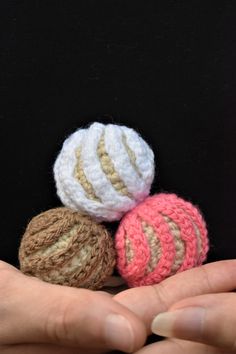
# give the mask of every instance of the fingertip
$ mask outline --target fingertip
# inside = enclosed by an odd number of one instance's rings
[[[134,352],[141,348],[145,344],[147,337],[147,330],[145,324],[139,317],[135,316],[135,319],[131,319],[131,321],[130,321],[133,331],[134,335],[133,336],[133,345],[130,351],[130,352]]]
[[[109,322],[109,327],[111,335],[116,337],[119,331],[116,327],[120,328],[120,336],[118,340],[116,339],[119,346],[113,349],[118,349],[128,353],[132,353],[136,351],[142,347],[145,343],[147,336],[147,332],[146,327],[144,323],[140,318],[127,308],[122,305],[117,303],[116,306],[116,310],[119,312],[115,314],[109,314],[107,318]]]
[[[105,323],[105,338],[107,347],[113,349],[118,349],[129,353],[135,350],[135,334],[131,324],[129,320],[125,317],[119,314],[114,314],[112,313],[107,316]]]

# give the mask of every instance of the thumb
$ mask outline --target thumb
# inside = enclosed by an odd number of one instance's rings
[[[144,344],[146,337],[146,333],[145,326],[138,317],[125,307],[114,300],[109,294],[101,292],[94,292],[89,290],[72,288],[49,284],[41,281],[35,278],[26,276],[13,268],[2,263],[4,270],[0,270],[0,305],[1,321],[0,344],[4,345],[24,343],[51,343],[80,348],[84,348],[84,352],[88,349],[112,349],[121,350],[127,352],[132,352],[138,349]]]
[[[236,350],[236,314],[235,310],[236,306],[236,293],[223,293],[221,294],[216,294],[204,295],[186,299],[173,305],[167,312],[159,314],[152,322],[152,331],[157,334],[168,337],[173,337],[208,344],[213,346],[227,348],[232,350]]]

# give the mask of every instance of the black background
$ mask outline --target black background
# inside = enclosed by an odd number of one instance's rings
[[[0,259],[16,264],[19,242],[26,225],[31,217],[44,210],[60,205],[56,195],[52,171],[52,166],[66,136],[78,128],[96,120],[127,125],[136,129],[152,147],[156,155],[157,174],[152,192],[166,191],[175,192],[199,205],[207,221],[211,242],[209,261],[227,258],[235,258],[236,232],[236,197],[235,186],[236,168],[235,163],[236,141],[236,1],[123,1],[119,0],[81,1],[23,1],[17,7],[14,1],[0,2],[1,52],[0,156],[1,176]]]

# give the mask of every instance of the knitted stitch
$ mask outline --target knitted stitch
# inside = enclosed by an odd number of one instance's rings
[[[65,206],[88,214],[99,220],[111,221],[120,219],[124,213],[133,208],[142,201],[149,195],[150,189],[154,176],[154,156],[152,151],[145,141],[133,130],[124,126],[112,125],[114,124],[105,125],[98,123],[94,123],[87,129],[80,129],[67,138],[63,145],[62,149],[57,158],[54,167],[54,174],[58,195]]]
[[[88,217],[66,208],[61,207],[49,210],[33,218],[29,224],[22,239],[19,252],[20,269],[26,274],[35,276],[47,282],[64,285],[92,289],[96,289],[101,288],[113,271],[115,264],[115,252],[112,239],[106,229],[101,225],[96,223]]]
[[[199,265],[205,260],[208,249],[208,242],[206,226],[204,221],[199,211],[196,207],[173,194],[166,194],[162,193],[148,198],[131,211],[125,215],[120,224],[115,237],[115,245],[117,253],[117,266],[121,275],[131,287],[135,286],[148,285],[160,282],[167,277],[177,273]]]

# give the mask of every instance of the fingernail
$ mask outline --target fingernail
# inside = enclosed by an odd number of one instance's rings
[[[168,312],[162,313],[156,316],[153,321],[151,327],[152,332],[158,335],[166,337],[173,337],[189,339],[193,338],[200,337],[202,332],[202,327],[205,314],[205,309],[200,307],[192,307],[190,308],[186,308]]]
[[[106,319],[105,338],[109,349],[114,349],[121,350],[129,352],[132,351],[134,344],[134,334],[131,325],[127,319],[121,315],[117,314],[109,314]]]

